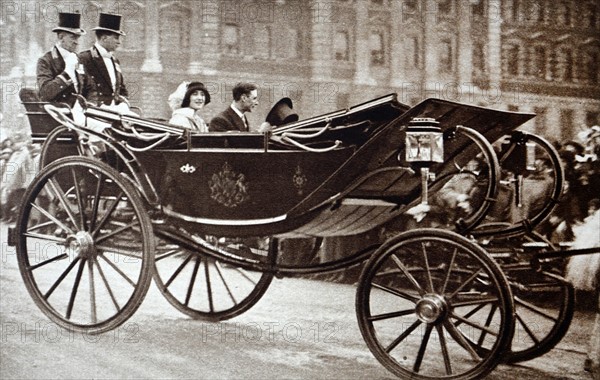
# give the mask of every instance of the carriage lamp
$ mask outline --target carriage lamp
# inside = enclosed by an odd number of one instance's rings
[[[429,166],[434,163],[439,163],[443,162],[444,155],[443,146],[443,133],[438,122],[433,118],[414,118],[410,121],[406,130],[405,145],[406,157],[406,161],[420,167],[422,189],[421,200],[422,205],[428,205],[428,182],[430,178]]]
[[[406,161],[413,163],[424,163],[443,162],[443,134],[438,122],[433,118],[413,118],[409,123],[406,132]]]

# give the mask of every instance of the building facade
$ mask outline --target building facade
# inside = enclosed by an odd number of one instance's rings
[[[230,103],[232,85],[240,80],[256,82],[260,89],[260,107],[250,118],[251,124],[258,125],[273,104],[281,97],[291,97],[301,118],[310,117],[395,92],[401,102],[412,105],[430,97],[508,110],[537,113],[537,117],[523,127],[554,140],[572,139],[582,128],[600,123],[600,0],[332,0],[328,1],[302,0],[235,1],[231,0],[125,1],[104,0],[79,2],[27,1],[2,1],[0,71],[2,86],[2,114],[11,121],[19,111],[18,88],[35,86],[35,66],[37,59],[55,43],[55,35],[49,31],[57,24],[57,11],[82,12],[82,27],[89,32],[81,41],[81,50],[88,48],[95,41],[91,30],[96,24],[99,11],[119,13],[123,16],[122,28],[128,34],[116,54],[121,61],[133,104],[141,107],[146,117],[168,118],[170,113],[166,99],[182,80],[199,80],[206,84],[213,100],[206,108],[205,119],[209,119]]]

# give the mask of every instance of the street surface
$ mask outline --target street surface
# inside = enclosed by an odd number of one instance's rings
[[[261,301],[246,313],[228,321],[213,323],[192,320],[180,313],[165,300],[153,284],[140,308],[132,318],[116,330],[100,335],[90,336],[61,329],[43,315],[31,299],[20,277],[14,247],[7,247],[7,227],[2,224],[0,231],[2,246],[0,268],[0,379],[146,378],[267,379],[387,379],[394,378],[370,353],[360,334],[354,311],[355,286],[305,279],[275,279]],[[592,379],[583,369],[587,342],[593,323],[594,313],[577,311],[568,334],[554,350],[540,358],[513,366],[501,365],[487,378],[494,379]]]

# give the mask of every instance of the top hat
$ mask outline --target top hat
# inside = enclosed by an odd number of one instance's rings
[[[80,36],[86,34],[85,30],[80,28],[80,13],[59,13],[59,23],[58,27],[56,27],[51,31],[54,32],[65,31]]]
[[[123,36],[127,35],[120,29],[121,19],[121,15],[114,14],[100,13],[99,18],[98,27],[92,28],[93,31],[100,30],[107,31],[115,33]]]
[[[269,124],[273,125],[278,126],[297,121],[299,118],[298,114],[293,111],[293,107],[292,100],[286,97],[279,100],[272,108],[267,115],[266,120]]]
[[[204,94],[205,98],[204,105],[206,105],[210,103],[210,95],[204,84],[200,82],[191,82],[188,86],[184,97],[182,101],[182,107],[187,107],[189,106],[190,98],[191,94],[195,92],[196,91],[202,91]]]

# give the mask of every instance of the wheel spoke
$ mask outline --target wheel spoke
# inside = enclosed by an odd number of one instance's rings
[[[454,264],[456,256],[458,252],[458,248],[455,248],[452,255],[446,276],[442,288],[440,292],[440,294],[445,294],[445,293],[450,277]]]
[[[426,249],[425,244],[424,242],[421,242],[421,245],[423,257],[427,278],[429,290],[429,292],[433,292],[434,291],[432,278]]]
[[[393,318],[414,314],[415,312],[414,308],[393,312],[380,314],[372,316],[371,316],[367,319],[370,321],[379,321],[381,320]]]
[[[433,328],[433,325],[429,324],[428,324],[421,342],[413,368],[413,372],[417,373],[421,370],[420,369],[422,362],[429,340],[431,332]]]
[[[58,199],[68,216],[70,220],[74,227],[78,228],[78,225],[76,221],[76,218],[67,201],[66,196],[62,190],[57,184],[55,179],[51,178],[48,182],[52,191]],[[72,231],[70,228],[68,231]]]
[[[451,315],[454,318],[462,322],[463,323],[481,330],[486,332],[492,335],[497,336],[498,334],[497,332],[491,329],[487,326],[482,325],[479,323],[474,322],[468,319],[456,314],[452,312]]]
[[[52,221],[59,227],[71,234],[74,234],[73,230],[60,221],[52,215],[47,211],[41,208],[37,205],[31,202],[31,206],[41,213],[46,217]]]
[[[219,262],[215,260],[215,267],[219,276],[220,277],[222,282],[225,287],[228,294],[234,305],[237,305],[238,303],[233,294],[228,284],[223,275],[221,266]]]
[[[492,304],[486,320],[485,327],[489,329],[492,319],[497,309],[497,305],[493,304]],[[479,338],[477,344],[480,347],[482,347],[486,334],[487,330],[482,330]]]
[[[55,261],[61,260],[69,257],[68,256],[66,253],[63,253],[63,254],[55,256],[55,257],[48,259],[42,262],[32,266],[29,266],[27,270],[32,271],[46,265]]]
[[[95,231],[95,225],[98,213],[99,206],[101,201],[100,196],[103,186],[104,180],[103,182],[104,175],[100,172],[97,179],[98,179],[96,187],[94,199],[92,207],[92,211],[90,219],[89,231]]]
[[[136,220],[126,225],[120,227],[112,231],[101,236],[96,237],[96,242],[97,244],[111,237],[119,234],[127,230],[139,225],[139,221]]]
[[[30,232],[26,232],[22,235],[24,236],[39,239],[45,240],[49,242],[53,242],[58,243],[64,245],[66,245],[66,239],[52,235],[40,234]]]
[[[472,359],[476,361],[480,361],[481,359],[477,353],[473,349],[471,344],[467,341],[462,332],[457,328],[454,325],[450,320],[445,320],[443,324],[446,328],[446,329],[450,331],[453,337],[459,341],[459,345],[465,349],[471,355]]]
[[[421,325],[421,321],[417,319],[412,325],[396,338],[393,342],[388,345],[385,349],[386,352],[389,353],[400,343],[414,331],[417,327]]]
[[[551,321],[555,322],[559,319],[551,315],[539,307],[531,303],[526,301],[519,297],[515,296],[514,299],[516,304],[536,313],[537,314],[546,318]]]
[[[164,259],[172,256],[178,253],[181,253],[182,251],[181,249],[177,248],[178,249],[173,249],[161,254],[162,255],[158,255],[155,257],[155,261],[157,262]]]
[[[475,272],[465,281],[449,296],[448,295],[448,299],[452,299],[453,298],[466,286],[472,282],[478,277],[482,270],[482,268],[481,268]]]
[[[83,196],[81,192],[80,185],[75,172],[74,168],[71,168],[72,178],[73,176],[74,186],[75,192],[79,207],[80,213],[79,211],[80,217],[80,224],[79,229],[85,232],[86,228],[85,213],[85,208]]]
[[[209,302],[209,308],[211,313],[214,312],[214,307],[212,289],[210,278],[210,275],[208,258],[205,258],[205,273],[207,288],[207,294]]]
[[[194,266],[189,283],[185,301],[184,305],[188,306],[192,293],[195,282],[196,277],[201,260],[201,258],[196,256]]]
[[[170,285],[176,278],[181,272],[185,266],[189,263],[192,257],[192,254],[188,254],[188,255],[185,259],[173,273],[169,279],[164,285],[165,288],[168,288]]]
[[[93,259],[93,260],[97,267],[99,273],[112,301],[114,306],[115,306],[117,312],[120,312],[121,309],[111,288],[107,280],[103,270],[96,258]]]
[[[533,341],[536,344],[534,345],[538,345],[540,342],[540,341],[535,335],[533,332],[528,326],[519,313],[518,314],[517,312],[516,317],[519,322],[523,327],[528,335]]]
[[[443,330],[442,326],[438,324],[437,326],[436,324],[436,330],[438,334],[440,343],[441,351],[442,349],[442,354],[447,375],[451,375],[452,373],[452,368],[449,355],[447,344]]]
[[[471,300],[460,301],[456,301],[452,302],[452,306],[456,308],[461,307],[476,305],[480,305],[484,306],[487,304],[494,303],[499,301],[498,297],[494,297],[488,296],[486,297],[481,297]]]
[[[408,270],[402,263],[395,254],[392,254],[391,257],[394,262],[407,278],[411,284],[415,287],[421,296],[425,295],[427,293],[426,292],[420,285]]]
[[[101,258],[118,273],[129,283],[134,287],[136,286],[136,283],[132,280],[124,273],[113,263],[107,258],[102,254],[97,255]]]
[[[90,292],[90,296],[91,318],[93,324],[97,323],[97,317],[96,300],[95,287],[93,267],[93,262],[92,260],[88,260],[88,267],[89,277],[90,289],[89,287]]]
[[[44,295],[44,299],[48,299],[54,291],[60,284],[69,273],[72,269],[77,263],[80,259],[80,257],[76,257],[59,277],[57,280],[51,287]]]
[[[126,248],[114,246],[110,246],[98,245],[96,249],[104,253],[113,253],[137,259],[141,259],[142,258],[142,254],[139,250],[134,251],[126,249]]]
[[[121,197],[123,197],[124,193],[122,190],[116,198],[115,198],[113,203],[111,203],[107,210],[105,212],[102,218],[96,227],[91,234],[94,239],[103,227],[104,225],[109,219],[112,214],[112,213],[116,208],[118,204]]]
[[[415,303],[420,299],[419,297],[411,295],[411,294],[395,289],[390,288],[379,284],[374,283],[371,285],[375,288],[377,288],[389,293],[397,296],[403,298],[407,299]]]
[[[66,317],[68,319],[70,319],[75,300],[78,290],[80,282],[84,267],[85,267],[86,259],[82,259],[79,264],[79,266],[71,293],[68,306],[67,308]]]

